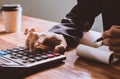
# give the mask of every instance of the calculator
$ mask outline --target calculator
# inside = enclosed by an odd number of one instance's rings
[[[49,67],[52,65],[58,64],[62,62],[64,62],[62,61],[66,59],[66,58],[64,54],[59,54],[61,53],[51,51],[47,51],[40,49],[36,49],[34,52],[30,53],[28,49],[24,47],[14,47],[16,48],[12,48],[4,50],[0,50],[0,72],[8,73],[12,73],[13,72],[18,73],[18,72],[20,73],[33,72],[34,70],[38,70]]]

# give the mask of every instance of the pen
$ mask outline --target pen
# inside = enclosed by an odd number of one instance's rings
[[[102,37],[98,38],[95,42],[99,42],[107,38],[110,38],[110,36],[106,36],[108,37]]]
[[[102,40],[106,39],[106,38],[110,38],[109,37],[105,37],[105,38],[102,37],[98,38],[93,44],[93,47],[97,48],[103,45]],[[114,58],[120,58],[120,54],[116,53],[113,54]]]
[[[102,42],[102,40],[107,39],[105,38],[109,38],[107,37],[103,38],[105,37],[101,37],[99,38],[95,41],[93,43],[93,47],[97,48],[103,45]]]
[[[104,39],[106,38],[101,37],[99,38],[94,42],[99,42],[103,40]]]

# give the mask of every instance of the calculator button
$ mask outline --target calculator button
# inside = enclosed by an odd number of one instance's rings
[[[29,50],[24,50],[25,53],[29,53]]]
[[[46,53],[48,52],[44,52],[40,54],[45,55],[48,54]]]
[[[35,59],[38,61],[43,59],[40,57],[36,57],[33,59]]]
[[[30,59],[27,60],[31,63],[35,62],[35,59],[30,58]]]
[[[15,55],[20,58],[23,56],[19,54]]]
[[[56,56],[53,54],[47,54],[48,58],[52,58]]]
[[[28,53],[24,53],[21,55],[27,56],[30,54]]]
[[[52,51],[48,51],[49,54],[52,54],[54,52]]]
[[[0,55],[7,55],[8,53],[4,51],[0,51]]]
[[[24,60],[21,62],[26,63],[29,61]]]
[[[31,58],[35,56],[33,55],[29,55],[30,58],[31,56]]]
[[[26,48],[19,48],[20,51],[28,50]]]
[[[60,56],[60,53],[54,53],[55,56]]]
[[[15,52],[19,51],[15,49],[11,51]]]
[[[42,60],[43,59],[47,59],[48,57],[45,55],[41,55]]]
[[[14,49],[7,49],[8,51],[12,51]]]
[[[25,56],[24,56],[20,59],[27,60],[29,58]]]
[[[18,51],[19,54],[23,54],[25,52],[22,51]]]
[[[37,53],[36,56],[41,56],[43,54]]]
[[[18,59],[18,57],[14,56],[9,57],[13,59]]]
[[[12,52],[8,50],[4,51],[7,52],[9,54]]]
[[[18,54],[14,52],[10,54],[16,56]]]
[[[16,48],[12,48],[18,50],[20,48],[18,47],[14,47]]]

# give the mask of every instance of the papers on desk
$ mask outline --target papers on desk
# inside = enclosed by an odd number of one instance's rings
[[[102,46],[98,48],[96,48],[88,46],[81,44],[79,45],[78,46],[76,52],[78,56],[93,60],[108,64],[110,64],[114,63],[119,60],[120,60],[120,57],[115,55],[112,51],[109,50],[107,46]]]

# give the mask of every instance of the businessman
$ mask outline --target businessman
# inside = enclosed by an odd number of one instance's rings
[[[28,38],[26,40],[26,46],[30,51],[31,53],[36,48],[42,47],[44,49],[52,49],[56,52],[61,52],[61,53],[65,51],[67,47],[72,46],[77,46],[79,41],[82,37],[84,34],[84,32],[86,32],[91,29],[92,25],[94,22],[95,17],[99,15],[101,12],[103,19],[103,25],[104,31],[102,35],[102,37],[107,38],[102,41],[104,45],[110,46],[109,47],[109,49],[113,51],[115,52],[113,53],[120,53],[120,9],[119,11],[120,5],[120,0],[77,0],[77,3],[72,9],[66,16],[66,17],[62,19],[60,24],[56,25],[52,28],[45,32],[40,32],[42,33],[36,32],[35,33],[35,29],[31,29],[29,32]],[[26,30],[26,35],[28,32],[28,30]]]

